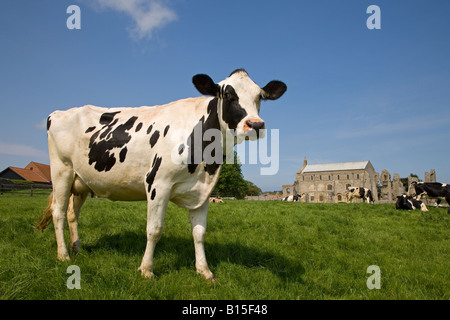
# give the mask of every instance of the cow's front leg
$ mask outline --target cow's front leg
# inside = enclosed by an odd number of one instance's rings
[[[206,232],[207,216],[209,201],[206,201],[202,206],[194,210],[190,210],[190,217],[193,237],[194,241],[196,262],[196,267],[197,273],[202,274],[206,280],[215,281],[216,280],[213,274],[210,270],[207,263],[205,253],[204,247],[204,243]]]
[[[147,243],[146,248],[139,270],[144,277],[149,278],[154,278],[153,267],[153,263],[154,253],[155,247],[162,235],[164,218],[168,203],[168,196],[164,195],[159,196],[155,197],[148,196],[147,229]],[[164,192],[161,188],[159,194]]]

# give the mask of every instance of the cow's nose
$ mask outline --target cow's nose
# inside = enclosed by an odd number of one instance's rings
[[[252,129],[256,130],[258,133],[258,130],[263,129],[264,129],[265,126],[264,121],[258,120],[247,120],[246,123],[247,126]]]

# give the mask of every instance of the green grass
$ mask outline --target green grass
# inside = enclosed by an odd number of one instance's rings
[[[113,202],[102,199],[88,199],[82,210],[79,227],[82,249],[78,255],[71,254],[71,262],[56,261],[56,243],[52,225],[42,233],[32,229],[45,205],[47,197],[5,194],[0,197],[0,299],[282,299],[450,299],[450,249],[449,228],[450,215],[442,208],[431,208],[429,213],[397,211],[394,205],[341,204],[316,204],[250,201],[227,201],[223,204],[210,204],[206,242],[206,253],[210,267],[219,281],[211,284],[196,274],[193,243],[187,211],[170,203],[166,217],[163,236],[156,247],[154,272],[158,277],[154,280],[142,278],[138,270],[145,248],[146,202]],[[69,290],[66,286],[68,266],[74,264],[81,268],[81,290]],[[369,275],[365,272],[371,264],[381,268],[381,289],[369,290],[365,284]]]

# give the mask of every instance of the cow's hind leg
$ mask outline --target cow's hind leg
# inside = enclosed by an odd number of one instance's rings
[[[80,242],[78,232],[78,220],[80,212],[81,207],[86,199],[88,194],[73,194],[70,199],[69,206],[67,212],[67,216],[70,234],[70,245],[71,249],[74,253],[78,253],[80,249]]]
[[[196,262],[196,267],[197,273],[202,274],[206,280],[215,281],[215,278],[213,274],[210,270],[207,263],[204,247],[205,235],[206,235],[207,215],[209,203],[207,200],[200,208],[194,210],[190,210],[190,218],[194,242]]]
[[[64,165],[58,165],[51,163],[52,168],[53,192],[52,213],[57,245],[57,258],[62,261],[66,260],[70,260],[66,245],[64,239],[64,230],[65,218],[68,207],[71,190],[74,178],[74,174],[71,168]]]
[[[155,195],[157,196],[152,198],[149,193],[148,197],[147,226],[147,243],[146,248],[139,270],[144,277],[149,278],[154,278],[153,267],[153,260],[155,247],[162,235],[164,218],[168,203],[168,196],[165,195],[161,196]],[[159,189],[162,193],[163,193],[163,189]]]

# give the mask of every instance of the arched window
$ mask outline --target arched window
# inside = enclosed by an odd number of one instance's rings
[[[332,185],[330,184],[328,185],[327,186],[327,190],[330,190],[328,191],[332,190]]]

